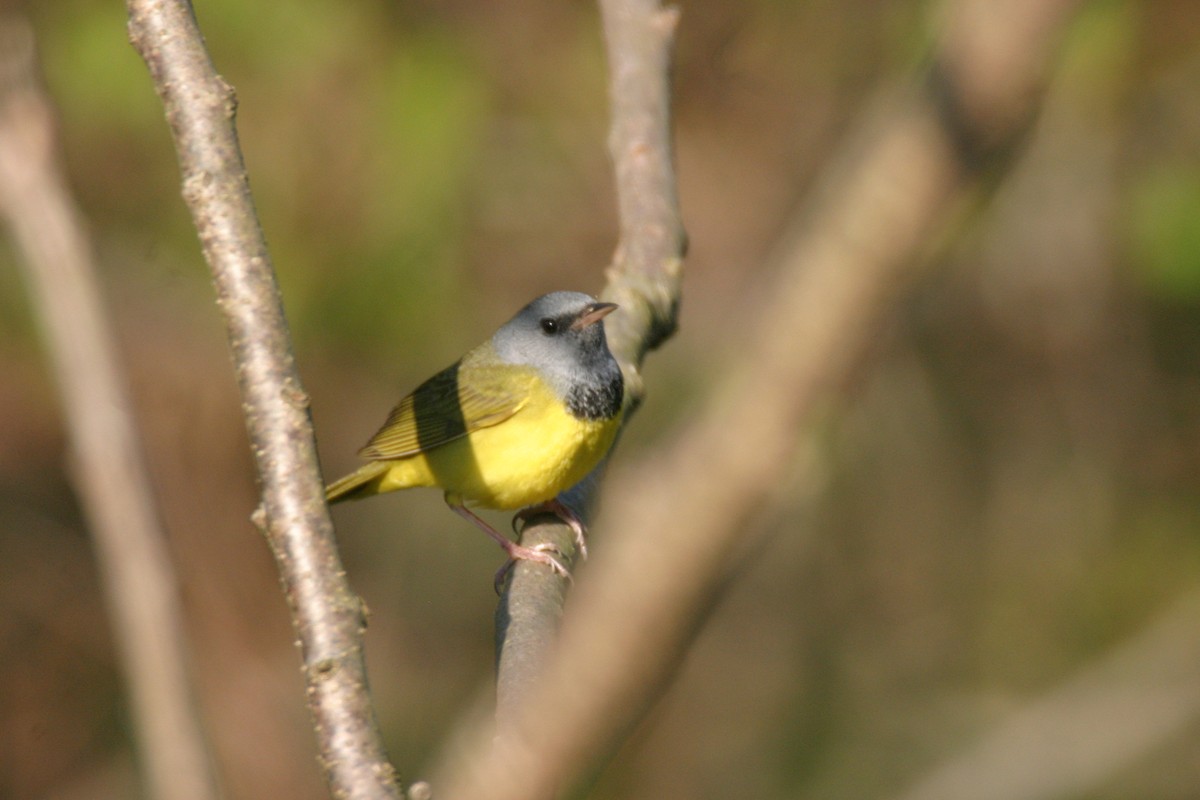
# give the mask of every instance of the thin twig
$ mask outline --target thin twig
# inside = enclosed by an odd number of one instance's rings
[[[100,572],[128,684],[147,796],[165,800],[211,800],[220,794],[191,692],[178,588],[158,516],[131,409],[98,288],[92,247],[61,171],[53,111],[36,74],[33,32],[24,20],[0,16],[0,207],[22,252],[30,290],[55,371],[70,435],[74,477],[94,539]]]
[[[216,73],[188,3],[183,0],[128,0],[130,38],[151,72],[175,140],[183,178],[183,194],[196,224],[224,314],[253,451],[262,485],[265,530],[278,565],[299,640],[309,703],[317,733],[321,764],[334,797],[399,798],[394,771],[386,759],[368,695],[362,643],[365,620],[361,602],[350,589],[341,566],[319,474],[307,399],[296,371],[276,280],[252,201],[234,125],[235,98],[231,89]]]
[[[609,61],[611,120],[609,145],[615,171],[621,235],[602,298],[618,303],[621,311],[605,320],[609,346],[622,366],[631,414],[645,394],[640,368],[645,354],[659,345],[675,331],[686,239],[678,206],[670,122],[670,63],[678,11],[661,9],[658,0],[607,0],[601,3]],[[497,722],[502,732],[516,716],[526,692],[537,683],[547,653],[554,640],[569,583],[546,569],[519,564],[502,596],[497,616]],[[569,529],[547,517],[521,529],[521,542],[527,546],[550,545],[562,553],[570,568],[576,556]],[[605,468],[603,464],[562,499],[583,517]]]
[[[639,370],[646,352],[657,347],[676,330],[686,238],[678,202],[672,138],[670,81],[675,29],[679,20],[678,8],[662,8],[658,0],[600,0],[609,66],[611,115],[609,147],[614,164],[621,235],[602,298],[620,304],[621,313],[610,318],[606,330],[611,350],[621,363],[630,395],[635,403],[640,402],[644,392]]]
[[[606,535],[564,618],[559,641],[512,729],[493,749],[477,744],[475,760],[452,766],[438,785],[442,798],[546,799],[610,751],[618,736],[637,720],[679,661],[739,550],[752,546],[750,522],[771,499],[782,474],[802,491],[817,481],[809,462],[816,449],[815,425],[852,369],[860,362],[883,313],[916,272],[913,267],[977,182],[981,166],[1000,165],[1031,119],[1052,48],[1076,2],[1061,0],[1006,5],[1004,15],[986,14],[987,0],[955,2],[931,73],[921,83],[885,92],[830,172],[800,228],[780,246],[777,277],[746,322],[748,336],[734,348],[738,360],[725,366],[727,378],[694,426],[635,474],[609,481]],[[984,34],[1003,71],[961,65],[957,58]],[[990,116],[981,109],[1006,108],[1004,115]],[[986,89],[987,101],[974,93]]]

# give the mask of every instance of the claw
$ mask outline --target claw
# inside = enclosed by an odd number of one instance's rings
[[[514,517],[512,522],[514,532],[516,532],[517,521],[526,521],[532,517],[546,513],[553,514],[572,529],[576,545],[581,559],[586,560],[588,554],[583,523],[575,512],[556,498],[521,510]]]
[[[542,544],[532,547],[527,547],[512,541],[498,532],[485,521],[459,502],[455,502],[447,495],[446,502],[449,507],[458,514],[474,524],[496,542],[508,554],[508,561],[494,576],[494,584],[498,594],[505,578],[517,560],[522,559],[547,564],[554,572],[571,581],[571,575],[561,561],[548,553],[552,552],[562,556],[551,544]]]
[[[534,561],[548,565],[557,574],[563,577],[569,582],[573,581],[571,574],[561,562],[550,553],[562,556],[556,548],[547,542],[533,547],[526,547],[510,542],[511,549],[505,548],[509,553],[509,558],[494,576],[494,588],[497,594],[501,593],[504,581],[519,559]]]

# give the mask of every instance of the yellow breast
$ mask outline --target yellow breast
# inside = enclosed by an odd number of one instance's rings
[[[443,445],[429,452],[390,462],[391,468],[381,481],[379,491],[385,491],[420,486],[435,486],[461,497],[467,504],[497,509],[514,509],[546,501],[575,484],[597,465],[611,446],[620,423],[620,414],[609,420],[581,420],[573,417],[548,388],[539,385],[519,411],[499,424],[474,430],[466,436]]]

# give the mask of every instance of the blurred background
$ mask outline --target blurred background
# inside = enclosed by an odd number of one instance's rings
[[[1143,630],[1200,582],[1200,3],[1102,1],[1087,5],[1063,46],[1041,115],[1009,168],[980,195],[891,317],[823,433],[824,487],[769,513],[772,535],[732,582],[671,689],[592,787],[589,797],[885,797],[897,793],[1014,712]],[[238,124],[254,193],[278,271],[328,478],[344,473],[400,395],[477,343],[534,295],[560,287],[597,292],[616,240],[603,51],[597,11],[588,3],[197,0],[196,11],[218,68],[239,94]],[[257,494],[221,321],[180,190],[173,148],[145,68],[126,40],[124,4],[98,0],[4,0],[0,9],[29,15],[38,37],[47,82],[59,105],[67,168],[95,242],[183,592],[200,699],[229,798],[323,798],[292,633],[269,551],[247,519]],[[647,363],[648,400],[621,443],[614,470],[673,436],[712,387],[750,314],[776,240],[873,91],[922,65],[937,17],[935,4],[873,0],[720,0],[683,4],[675,73],[678,175],[690,244],[681,332]],[[10,242],[0,252],[0,798],[137,797],[129,718],[86,529],[71,486],[59,406]],[[391,757],[406,781],[423,777],[459,714],[491,691],[494,546],[447,510],[436,492],[408,492],[337,508],[334,516],[349,578],[372,610],[367,644],[373,690]],[[1087,798],[1200,797],[1200,718],[1190,717],[1175,734],[1119,766]]]

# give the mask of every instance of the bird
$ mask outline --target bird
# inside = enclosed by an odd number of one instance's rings
[[[556,497],[588,474],[608,454],[621,424],[625,402],[624,382],[619,363],[609,350],[602,320],[618,307],[581,292],[557,291],[533,299],[486,341],[400,399],[379,430],[358,453],[368,463],[325,487],[326,501],[332,503],[415,487],[439,487],[449,508],[481,529],[505,551],[509,559],[496,576],[497,587],[512,564],[521,559],[540,562],[567,578],[571,577],[550,546],[525,547],[502,535],[468,507],[502,510],[524,509],[517,517],[525,518],[544,511],[555,514],[572,527],[582,555],[586,555],[583,525],[576,514]]]

